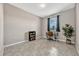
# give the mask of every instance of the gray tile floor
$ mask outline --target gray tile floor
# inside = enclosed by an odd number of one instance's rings
[[[77,56],[78,54],[77,53],[74,45],[69,45],[63,42],[54,41],[50,41],[45,39],[38,39],[40,40],[36,40],[29,42],[27,42],[19,44],[13,46],[7,47],[4,49],[4,56]]]

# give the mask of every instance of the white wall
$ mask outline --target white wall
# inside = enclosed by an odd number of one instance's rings
[[[64,24],[71,24],[74,28],[75,30],[75,8],[73,8],[71,9],[57,13],[53,15],[43,18],[42,22],[43,20],[42,24],[43,22],[42,30],[42,34],[43,38],[46,38],[47,26],[47,18],[50,17],[50,18],[55,16],[60,15],[60,31],[61,29],[60,36],[60,40],[63,41],[65,40],[65,36],[64,38],[63,33],[62,27],[66,25]],[[75,35],[72,39],[72,42],[76,41],[75,40]]]
[[[79,55],[79,3],[77,4],[76,5],[76,48],[78,52]]]
[[[0,4],[0,56],[3,55],[3,4]]]
[[[4,12],[5,17],[4,21],[5,31],[4,29],[5,34],[4,37],[5,41],[4,39],[4,45],[8,45],[19,42],[24,41],[24,36],[25,32],[32,31],[36,31],[37,37],[38,40],[41,36],[41,28],[40,23],[41,25],[40,21],[41,23],[41,19],[38,17],[31,14],[20,9],[15,7],[8,4],[4,4],[6,5],[3,7],[5,7]]]

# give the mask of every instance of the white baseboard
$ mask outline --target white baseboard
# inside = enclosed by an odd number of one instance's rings
[[[14,44],[5,45],[4,48],[7,47],[12,46],[18,44],[25,42],[26,41],[20,41],[22,42],[12,43]]]
[[[63,42],[67,42],[64,40],[60,40],[59,38],[59,41]]]
[[[66,40],[57,39],[57,40],[62,42],[66,42]],[[75,44],[75,42],[72,42],[72,44]],[[46,38],[42,37],[44,38],[42,39],[48,39]]]
[[[19,42],[7,45],[4,45],[4,49],[6,47],[12,46],[18,44],[25,42],[27,41],[22,41],[20,42]],[[58,41],[67,42],[64,40],[60,40]],[[41,38],[46,39],[48,38],[42,38],[44,37],[40,38],[41,39],[43,39]],[[73,41],[72,43],[74,43]]]
[[[66,40],[60,40],[58,41],[65,42],[66,42]],[[75,44],[75,42],[72,42],[72,44]]]
[[[12,46],[18,44],[25,42],[28,42],[28,40],[24,40],[26,41],[17,42],[12,44],[6,45],[4,45],[4,49],[6,47]],[[40,35],[39,37],[38,35],[37,39],[41,39]]]
[[[26,41],[17,42],[12,44],[6,45],[4,45],[4,49],[6,47],[12,46],[18,44],[25,42],[28,42],[28,40],[24,40]],[[41,39],[41,36],[39,36],[35,39]]]
[[[78,54],[79,56],[79,48],[76,44],[75,46],[77,47],[75,47]]]

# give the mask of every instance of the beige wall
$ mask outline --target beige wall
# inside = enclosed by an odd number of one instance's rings
[[[3,4],[0,4],[0,55],[3,55]]]
[[[65,24],[71,24],[74,28],[75,30],[75,8],[71,9],[57,13],[53,15],[43,18],[42,22],[43,20],[42,24],[43,22],[42,29],[42,34],[43,38],[46,38],[47,26],[47,18],[50,17],[51,18],[55,16],[60,15],[60,29],[61,31],[59,35],[60,35],[60,39],[58,40],[64,41],[65,40],[65,36],[64,38],[62,28]],[[72,42],[76,41],[75,40],[75,35],[72,39]]]
[[[6,45],[8,45],[23,41],[25,40],[24,35],[25,32],[32,31],[36,31],[37,37],[38,40],[41,36],[41,28],[40,23],[41,25],[40,21],[41,23],[41,18],[38,17],[31,14],[20,9],[15,7],[8,4],[5,4],[4,8],[5,6],[4,13],[5,16],[4,23],[5,28],[4,33],[5,31],[4,40],[5,38],[4,43]]]
[[[77,4],[76,5],[76,48],[78,52],[79,55],[79,3]]]

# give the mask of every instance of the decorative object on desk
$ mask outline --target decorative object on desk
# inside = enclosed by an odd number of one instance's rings
[[[53,32],[49,31],[46,33],[46,35],[48,40],[53,40],[53,37],[52,39],[53,35]]]
[[[72,26],[68,24],[65,24],[65,27],[62,28],[64,32],[64,36],[66,37],[66,43],[71,44],[71,39],[70,39],[73,35],[74,30]]]
[[[36,32],[34,31],[30,31],[29,34],[29,41],[36,40]]]

